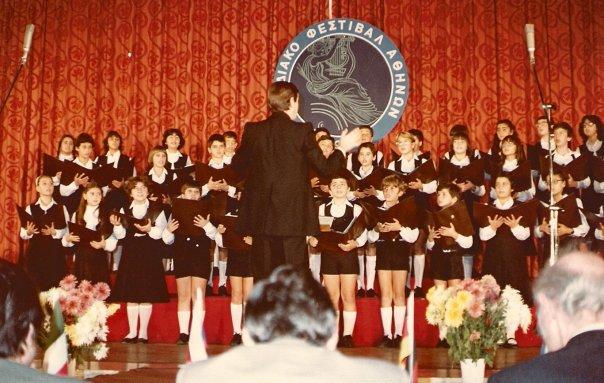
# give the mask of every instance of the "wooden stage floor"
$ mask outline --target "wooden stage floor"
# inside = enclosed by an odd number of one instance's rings
[[[135,344],[109,343],[110,351],[108,358],[101,362],[91,362],[85,368],[91,371],[102,370],[113,371],[114,375],[100,375],[88,380],[95,382],[125,382],[129,383],[142,381],[147,382],[174,382],[179,365],[185,363],[187,355],[187,347],[173,344]],[[427,382],[426,377],[460,377],[459,365],[455,366],[448,357],[447,349],[441,348],[419,348],[417,351],[420,382]],[[534,357],[539,353],[539,348],[520,348],[518,349],[500,349],[497,353],[493,370],[487,368],[486,375],[488,376],[500,369]],[[395,363],[398,357],[398,349],[385,349],[369,347],[362,348],[340,349],[344,354],[352,356],[362,356],[378,358]],[[211,345],[207,347],[210,356],[219,354],[229,349],[229,346]]]

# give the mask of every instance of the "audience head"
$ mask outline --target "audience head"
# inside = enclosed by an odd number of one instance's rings
[[[30,365],[36,354],[37,347],[36,342],[36,333],[42,321],[42,313],[38,293],[34,287],[34,283],[28,275],[17,266],[0,259],[0,358],[7,359],[26,365]]]
[[[288,264],[275,269],[268,278],[259,282],[253,287],[247,302],[245,313],[244,343],[266,343],[284,337],[291,337],[300,339],[317,346],[326,346],[334,349],[337,341],[337,333],[336,314],[326,290],[314,279],[308,270],[297,270]]]
[[[533,291],[538,310],[537,313],[539,330],[549,351],[555,351],[564,347],[573,336],[589,326],[604,322],[604,260],[595,254],[584,252],[572,252],[561,257],[554,265],[543,270],[534,284]]]

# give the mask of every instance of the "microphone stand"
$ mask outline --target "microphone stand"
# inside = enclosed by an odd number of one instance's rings
[[[553,155],[554,149],[552,146],[552,141],[554,140],[553,127],[553,123],[551,115],[554,105],[551,103],[546,103],[544,97],[543,93],[537,72],[534,58],[530,59],[530,64],[537,86],[541,103],[540,107],[544,110],[548,124],[549,129],[548,150],[549,179],[548,183],[549,189],[549,220],[550,232],[549,241],[550,255],[548,263],[551,267],[556,262],[559,242],[558,231],[558,215],[560,208],[555,205],[553,194]]]
[[[0,116],[1,116],[13,89],[17,79],[25,63],[25,60],[21,59],[20,63],[17,69],[9,88],[9,90],[5,98],[2,103],[1,107],[0,108]]]

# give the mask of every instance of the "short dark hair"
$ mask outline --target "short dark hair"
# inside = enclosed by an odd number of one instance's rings
[[[461,198],[461,191],[459,187],[454,183],[444,183],[437,186],[437,192],[443,190],[448,190],[451,197],[455,198],[456,197],[459,201]]]
[[[108,139],[112,137],[117,137],[120,141],[119,148],[118,148],[121,152],[123,148],[123,139],[121,135],[117,131],[113,130],[112,130],[108,132],[106,136],[103,140],[103,149],[106,153],[109,150]]]
[[[185,191],[190,188],[199,189],[201,192],[201,187],[199,183],[195,180],[187,179],[189,180],[185,180],[180,189],[180,190],[183,195]]]
[[[137,183],[141,183],[148,189],[150,189],[151,185],[149,178],[145,175],[138,175],[140,176],[135,176],[128,179],[125,183],[123,187],[128,197],[130,198],[131,192],[136,186]]]
[[[566,131],[568,137],[572,140],[573,136],[573,131],[571,126],[566,122],[558,122],[553,125],[553,129],[551,130],[555,131],[559,129],[562,129]]]
[[[230,130],[223,133],[223,137],[226,139],[227,138],[231,138],[237,141],[238,139],[238,134],[234,131]]]
[[[460,134],[465,134],[467,137],[469,134],[469,130],[467,126],[465,125],[460,124],[456,124],[452,126],[449,132],[449,136],[451,137]]]
[[[180,140],[179,145],[177,149],[181,149],[184,145],[185,144],[185,140],[183,134],[180,129],[174,128],[172,128],[167,130],[163,133],[162,144],[165,147],[167,147],[166,143],[167,139],[170,135],[174,134],[178,136]]]
[[[369,125],[358,125],[357,128],[361,130],[363,129],[371,131],[370,132],[372,137],[374,136],[374,132],[373,128]]]
[[[31,324],[36,330],[40,327],[42,320],[42,312],[37,291],[31,278],[19,267],[4,260],[0,260],[0,358],[4,359],[19,356],[21,344],[26,340]]]
[[[416,138],[419,141],[423,143],[424,139],[424,136],[422,132],[418,129],[411,129],[407,132]]]
[[[90,143],[94,148],[95,142],[94,144],[94,140],[90,134],[86,133],[80,133],[77,137],[77,138],[74,144],[74,147],[78,148],[81,144],[86,143]]]
[[[377,150],[375,146],[372,142],[367,142],[360,144],[358,148],[358,152],[359,154],[362,148],[366,148],[370,149],[370,150],[375,157],[377,154]]]
[[[335,146],[335,141],[333,137],[329,135],[325,136],[323,136],[318,139],[317,142],[318,143],[319,143],[326,140],[331,141]]]
[[[265,343],[281,337],[293,337],[302,339],[314,345],[323,346],[333,335],[336,330],[336,313],[325,289],[315,280],[307,269],[299,270],[290,265],[284,265],[275,269],[267,279],[261,281],[254,286],[248,298],[245,313],[245,327],[252,340],[258,343]]]
[[[330,131],[326,128],[320,127],[315,129],[314,132],[315,136],[318,133],[323,132],[327,134],[328,136],[332,136],[331,135]]]
[[[213,142],[217,141],[222,143],[225,144],[225,139],[223,135],[221,134],[216,133],[211,135],[210,135],[207,141],[207,143],[208,149],[213,143]]]
[[[278,81],[273,83],[269,86],[268,93],[268,103],[271,111],[276,112],[282,112],[288,110],[290,106],[289,100],[293,97],[296,101],[298,98],[299,92],[296,86],[292,83],[284,81]]]

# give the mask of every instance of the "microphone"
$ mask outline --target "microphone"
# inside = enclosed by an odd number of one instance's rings
[[[525,29],[524,27],[526,38],[527,48],[529,56],[530,64],[533,65],[535,64],[535,43],[534,28],[534,24],[525,24]]]
[[[23,45],[23,55],[21,59],[21,64],[24,65],[27,61],[29,53],[31,46],[35,25],[33,24],[28,24],[26,27],[24,36]]]

